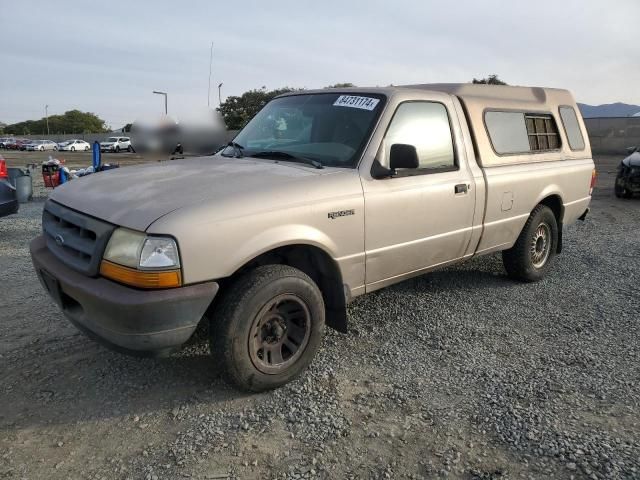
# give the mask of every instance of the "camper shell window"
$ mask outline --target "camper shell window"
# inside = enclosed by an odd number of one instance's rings
[[[537,113],[510,111],[486,111],[484,115],[485,126],[493,148],[498,155],[546,152],[560,149],[561,143],[556,122],[552,115],[547,113]]]

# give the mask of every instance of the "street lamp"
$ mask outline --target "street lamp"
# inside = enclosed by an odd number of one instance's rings
[[[48,105],[45,105],[45,113],[46,123],[47,131],[47,135],[49,135],[49,131],[48,116]]]
[[[219,105],[220,107],[221,101],[221,88],[223,85],[223,83],[220,83],[218,86]]]
[[[164,96],[165,110],[165,115],[169,114],[168,113],[167,106],[167,93],[165,92],[157,91],[153,91],[153,94],[157,94],[162,95]]]

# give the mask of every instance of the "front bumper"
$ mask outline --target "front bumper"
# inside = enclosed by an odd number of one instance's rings
[[[140,290],[124,286],[103,278],[92,278],[79,273],[63,264],[47,249],[44,237],[39,236],[30,243],[30,250],[33,263],[41,283],[72,323],[90,337],[116,350],[134,354],[163,354],[176,349],[190,338],[218,291],[219,287],[216,281],[166,290]]]

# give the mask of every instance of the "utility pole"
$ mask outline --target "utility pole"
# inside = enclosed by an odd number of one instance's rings
[[[208,88],[208,107],[210,107],[210,96],[211,84],[212,68],[213,48],[213,41],[211,42],[210,55],[209,75]]]
[[[49,131],[48,116],[48,105],[45,105],[45,115],[46,121],[47,135],[49,135]]]
[[[219,107],[221,104],[221,88],[223,85],[223,83],[220,83],[218,86],[218,91],[219,103]]]
[[[154,94],[164,95],[165,111],[165,115],[169,114],[168,113],[167,102],[167,98],[168,96],[166,92],[157,91],[153,91]]]

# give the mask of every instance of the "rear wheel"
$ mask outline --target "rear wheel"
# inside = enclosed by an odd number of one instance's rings
[[[130,144],[127,148],[127,150],[129,153],[133,152],[133,149],[131,145]]]
[[[515,244],[511,249],[503,251],[502,255],[505,268],[510,277],[521,281],[532,282],[542,279],[549,269],[557,250],[558,234],[558,228],[555,216],[549,207],[539,204],[531,213]]]
[[[85,151],[89,151],[90,149],[89,145],[88,147],[87,145],[85,148]]]
[[[265,265],[248,272],[227,288],[215,310],[209,327],[211,351],[217,365],[221,365],[228,381],[241,389],[256,392],[276,388],[294,379],[310,364],[321,343],[324,330],[324,304],[321,292],[311,278],[298,269],[282,265]]]
[[[73,145],[70,150],[73,152],[75,152],[75,148]]]

